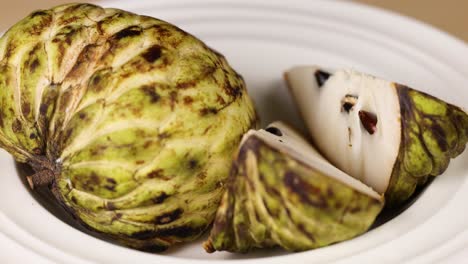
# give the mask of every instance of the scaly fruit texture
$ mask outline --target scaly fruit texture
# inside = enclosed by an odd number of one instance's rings
[[[428,178],[442,174],[448,166],[450,160],[464,151],[468,138],[468,115],[462,109],[427,94],[397,83],[391,82],[351,70],[339,70],[333,73],[316,67],[295,67],[285,74],[291,92],[309,129],[312,138],[316,146],[332,164],[352,176],[371,186],[380,193],[385,194],[387,205],[397,206],[408,199],[414,192],[416,187],[425,183]]]
[[[0,146],[13,155],[16,161],[30,164],[37,173],[27,179],[32,186],[47,185],[60,203],[84,225],[104,237],[128,246],[147,251],[160,251],[177,242],[192,240],[200,235],[212,221],[224,189],[223,184],[229,173],[232,157],[243,134],[254,125],[256,115],[242,79],[228,64],[225,58],[191,35],[172,25],[160,20],[115,9],[105,9],[91,4],[70,4],[35,12],[14,25],[0,40]]]
[[[301,251],[324,246],[352,238],[365,232],[372,224],[384,205],[383,197],[369,187],[334,167],[327,161],[304,139],[292,129],[280,122],[275,122],[265,130],[251,130],[244,136],[233,166],[231,177],[216,216],[210,236],[204,246],[207,252],[219,251],[246,252],[254,248],[266,248],[278,246],[290,251]]]

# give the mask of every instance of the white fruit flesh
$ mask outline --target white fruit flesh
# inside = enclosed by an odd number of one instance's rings
[[[250,130],[243,138],[241,145],[247,139],[251,137],[256,137],[263,141],[266,144],[284,154],[327,176],[333,178],[359,192],[381,201],[383,197],[368,186],[350,176],[333,166],[324,158],[300,135],[286,125],[281,122],[274,122],[268,126],[269,128],[274,127],[280,130],[282,135],[280,136],[275,135],[265,130]]]
[[[394,165],[398,155],[401,138],[400,107],[397,91],[393,83],[351,70],[342,70],[334,72],[321,87],[314,76],[319,67],[302,66],[293,68],[286,73],[286,77],[289,87],[310,132],[315,145],[326,158],[334,165],[348,174],[370,186],[380,193],[385,193],[389,183]],[[377,118],[376,129],[373,134],[369,133],[363,125],[359,116],[359,111],[366,111],[374,114]],[[355,104],[349,111],[343,110],[343,101],[347,95],[356,97]]]

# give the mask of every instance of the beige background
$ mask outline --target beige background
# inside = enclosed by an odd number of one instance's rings
[[[401,13],[418,19],[431,24],[456,36],[468,42],[468,0],[356,0],[354,1],[381,7]],[[0,12],[0,30],[5,30],[15,22],[35,9],[44,8],[63,3],[80,1],[78,0],[2,0]],[[100,2],[95,0],[88,0],[91,2]]]

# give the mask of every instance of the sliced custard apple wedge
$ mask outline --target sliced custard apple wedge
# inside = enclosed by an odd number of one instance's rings
[[[16,161],[30,164],[36,173],[27,179],[34,189],[42,185],[50,189],[60,204],[92,233],[130,247],[146,251],[160,251],[176,243],[195,239],[211,224],[224,189],[223,184],[229,174],[233,154],[236,150],[243,134],[255,125],[256,115],[242,77],[231,68],[225,58],[188,33],[164,21],[116,9],[103,8],[88,4],[69,4],[46,10],[36,11],[12,27],[0,40],[0,146],[13,155]]]
[[[334,167],[317,152],[310,144],[291,128],[280,122],[275,122],[264,130],[250,130],[243,138],[233,165],[231,176],[216,216],[210,236],[204,247],[209,252],[217,251],[246,252],[254,248],[266,248],[278,246],[290,251],[300,251],[324,246],[352,238],[367,231],[384,205],[384,197],[364,184]]]
[[[428,178],[442,174],[448,166],[450,160],[464,151],[468,138],[468,115],[464,110],[432,96],[400,84],[388,81],[352,70],[327,71],[314,66],[293,68],[287,72],[285,76],[291,92],[307,125],[314,143],[320,152],[335,166],[372,187],[381,194],[385,194],[387,205],[396,206],[409,198],[417,186],[425,183]]]

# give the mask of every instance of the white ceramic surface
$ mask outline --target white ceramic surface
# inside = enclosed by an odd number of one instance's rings
[[[192,33],[226,56],[234,68],[244,76],[264,124],[280,118],[301,127],[298,116],[282,80],[282,72],[293,65],[304,64],[317,64],[332,68],[350,67],[403,83],[428,92],[468,109],[468,47],[462,42],[418,22],[393,14],[347,2],[294,0],[285,1],[257,0],[216,0],[116,1],[100,2],[107,7],[117,7],[167,20]],[[44,209],[32,196],[19,178],[12,160],[4,151],[0,154],[0,263],[196,263],[200,261],[239,263],[327,263],[331,262],[350,263],[425,263],[443,260],[468,248],[468,213],[466,202],[468,198],[468,152],[453,161],[444,175],[438,177],[414,204],[397,217],[357,238],[327,247],[302,253],[286,254],[277,250],[260,251],[252,254],[240,255],[225,253],[205,254],[198,241],[159,255],[144,253],[114,245],[89,236],[69,226]]]

